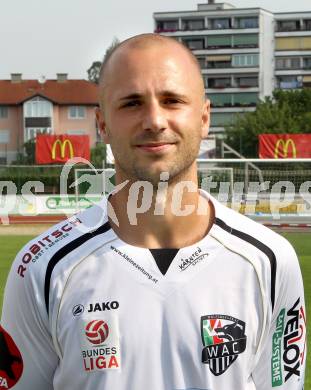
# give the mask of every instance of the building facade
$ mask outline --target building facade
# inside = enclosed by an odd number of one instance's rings
[[[211,128],[210,133],[223,133],[225,126],[231,123],[235,119],[236,115],[255,110],[257,102],[271,95],[275,88],[289,89],[307,87],[311,85],[311,12],[275,14],[267,10],[259,8],[237,8],[227,3],[218,3],[210,0],[205,4],[198,4],[197,10],[176,12],[160,12],[154,13],[155,32],[177,39],[193,51],[200,64],[205,84],[206,93],[212,104]]]
[[[23,80],[21,74],[11,74],[11,80],[0,80],[0,163],[9,164],[16,159],[18,153],[23,153],[23,144],[40,133],[52,134],[89,135],[90,139],[90,145],[93,146],[98,141],[99,135],[97,129],[95,117],[95,108],[98,104],[98,93],[96,84],[83,80],[69,80],[66,74],[58,74],[56,80]]]

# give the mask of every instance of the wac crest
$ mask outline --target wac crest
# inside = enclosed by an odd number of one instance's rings
[[[218,314],[201,316],[201,335],[204,348],[202,351],[202,363],[209,364],[210,370],[216,377],[224,373],[234,362],[238,357],[238,355],[245,351],[247,338],[245,334],[245,324],[243,321],[227,315]]]

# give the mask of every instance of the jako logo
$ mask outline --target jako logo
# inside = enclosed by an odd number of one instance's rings
[[[104,311],[114,309],[114,310],[119,308],[119,302],[115,301],[106,301],[108,302],[103,302],[99,303],[99,302],[89,304],[88,312]]]
[[[84,306],[82,304],[78,304],[74,306],[72,312],[74,316],[78,316],[82,314],[83,314],[84,310]]]
[[[101,320],[93,320],[86,326],[85,333],[87,338],[89,342],[95,345],[99,345],[103,343],[108,337],[109,333],[109,329],[108,325],[105,321]]]

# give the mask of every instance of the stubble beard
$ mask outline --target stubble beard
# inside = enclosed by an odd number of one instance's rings
[[[145,181],[150,182],[156,192],[160,179],[160,175],[165,172],[169,174],[169,177],[167,181],[170,185],[179,182],[183,180],[189,180],[187,173],[190,168],[196,160],[197,154],[193,149],[182,154],[178,154],[179,158],[175,159],[167,164],[167,165],[163,170],[159,171],[158,170],[154,171],[148,166],[142,166],[138,163],[136,161],[132,161],[131,167],[127,165],[120,161],[118,161],[118,165],[128,179],[129,178],[132,182],[141,181]]]

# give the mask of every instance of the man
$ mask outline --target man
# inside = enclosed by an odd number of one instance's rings
[[[281,390],[301,390],[303,385],[305,358],[305,321],[302,279],[294,250],[284,238],[223,206],[197,187],[197,172],[196,159],[201,138],[207,135],[209,123],[209,103],[205,98],[200,70],[191,52],[172,39],[152,34],[144,34],[120,43],[103,63],[100,85],[100,108],[97,113],[98,122],[106,143],[110,143],[114,154],[117,186],[107,200],[58,225],[34,240],[23,249],[14,263],[7,283],[1,327],[4,341],[0,347],[7,352],[0,372],[12,388],[38,390],[95,389],[172,390],[181,389],[232,390],[265,390],[277,387]]]

